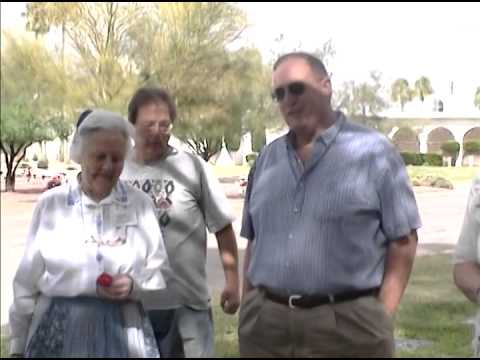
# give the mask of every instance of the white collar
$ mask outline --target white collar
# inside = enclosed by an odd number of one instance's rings
[[[81,201],[82,195],[83,195],[85,205],[93,205],[97,206],[110,204],[115,202],[120,204],[127,205],[129,201],[128,196],[125,185],[122,181],[118,180],[117,183],[108,196],[99,202],[97,202],[88,197],[81,189],[80,184],[77,177],[74,181],[70,183],[67,198],[67,205],[72,206]]]

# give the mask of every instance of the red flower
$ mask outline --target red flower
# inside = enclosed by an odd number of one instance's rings
[[[113,277],[110,275],[104,272],[97,278],[97,285],[104,287],[110,287],[113,281]]]

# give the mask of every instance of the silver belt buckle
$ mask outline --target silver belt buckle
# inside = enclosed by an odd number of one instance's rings
[[[292,301],[295,300],[302,298],[302,296],[300,295],[291,295],[290,297],[289,295],[288,304],[289,308],[293,309],[297,307],[294,305],[293,305]]]

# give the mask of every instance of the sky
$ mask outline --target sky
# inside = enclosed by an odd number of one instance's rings
[[[303,50],[313,51],[331,38],[336,52],[329,66],[334,84],[349,80],[363,81],[367,79],[372,70],[380,71],[387,83],[403,76],[411,83],[423,75],[430,78],[434,87],[444,87],[448,89],[450,81],[454,81],[455,87],[465,87],[480,86],[480,3],[468,3],[294,3],[239,3],[247,12],[251,25],[245,37],[261,48],[266,56],[276,45],[274,39],[283,33],[286,50],[296,47],[301,44]]]
[[[306,51],[313,51],[331,38],[336,53],[329,66],[334,86],[350,80],[361,81],[368,79],[370,72],[374,70],[382,73],[383,83],[390,84],[397,78],[405,78],[412,84],[421,76],[429,77],[435,90],[440,93],[450,90],[450,81],[454,82],[455,90],[473,98],[474,89],[480,85],[480,3],[238,3],[246,12],[249,25],[242,38],[243,42],[259,47],[266,62],[271,60],[272,52],[288,51],[298,47]],[[15,3],[1,2],[1,27],[23,29],[25,24],[21,14],[25,7],[25,3]],[[284,39],[280,44],[274,40],[282,34]]]

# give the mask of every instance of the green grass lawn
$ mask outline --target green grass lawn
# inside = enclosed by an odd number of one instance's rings
[[[6,338],[2,336],[1,338],[0,347],[0,357],[2,358],[6,358],[8,357],[8,353],[9,351],[7,342]]]
[[[407,170],[409,175],[411,179],[416,178],[430,176],[439,176],[444,178],[450,181],[455,185],[460,183],[471,182],[476,174],[480,171],[480,167],[463,167],[459,168],[451,167],[442,167],[420,166],[407,166]]]
[[[472,336],[470,327],[464,323],[466,319],[474,315],[476,310],[474,305],[467,302],[463,296],[455,287],[452,281],[451,255],[431,255],[417,258],[410,283],[396,318],[396,326],[395,337],[403,339],[418,339],[431,341],[434,345],[413,351],[397,351],[397,357],[470,357],[472,352],[470,346]],[[238,357],[237,332],[238,316],[229,316],[224,314],[218,305],[218,299],[216,299],[214,309],[216,354],[220,357]],[[2,337],[1,348],[1,357],[7,357],[7,341]]]

